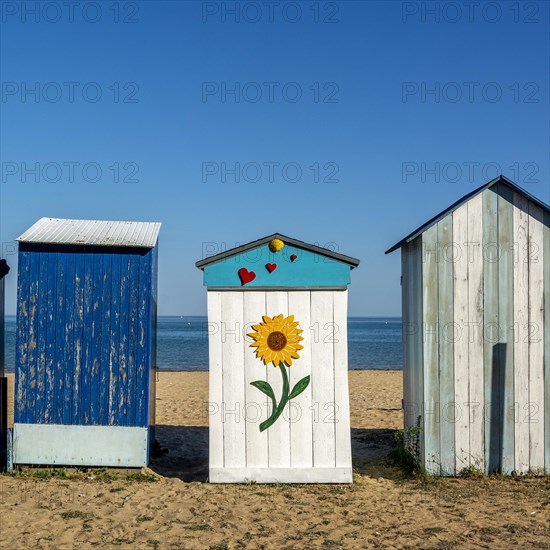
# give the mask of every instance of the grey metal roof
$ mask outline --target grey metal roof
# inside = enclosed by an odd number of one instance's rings
[[[100,246],[125,247],[154,248],[157,242],[161,224],[153,222],[109,221],[48,218],[44,217],[38,221],[20,236],[16,240],[23,243]]]
[[[280,239],[285,243],[306,250],[349,264],[352,269],[359,265],[360,260],[311,244],[288,237],[278,233],[275,233],[244,245],[231,249],[221,253],[196,262],[196,267],[202,269],[208,265],[218,262],[229,257],[241,254],[247,251],[269,243],[272,239]]]
[[[504,176],[501,175],[469,193],[454,203],[446,209],[425,223],[389,249],[384,254],[388,254],[400,248],[413,240],[432,226],[466,202],[478,194],[491,187],[499,183],[504,184],[536,204],[544,210],[550,213],[550,206],[540,200]]]

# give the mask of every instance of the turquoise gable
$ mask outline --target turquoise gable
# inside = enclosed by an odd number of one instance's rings
[[[272,252],[266,244],[229,257],[204,267],[204,286],[209,287],[232,287],[245,289],[259,287],[341,287],[350,284],[350,265],[335,259],[287,244],[280,252]],[[238,272],[244,268],[245,279],[255,277],[244,285]],[[275,269],[271,265],[272,273],[268,269],[267,264],[276,264]]]

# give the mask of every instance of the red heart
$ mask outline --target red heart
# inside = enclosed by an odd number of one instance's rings
[[[277,268],[277,264],[267,263],[266,266],[265,266],[269,273],[271,273]]]
[[[293,254],[290,257],[291,261],[293,262],[297,259],[297,255]]]
[[[248,283],[252,281],[256,278],[256,274],[254,272],[250,271],[250,273],[246,268],[242,267],[238,272],[238,274],[241,280],[243,286]]]

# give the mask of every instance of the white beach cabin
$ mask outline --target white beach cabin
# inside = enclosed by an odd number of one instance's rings
[[[358,260],[278,234],[275,234],[197,262],[196,266],[204,271],[204,284],[208,289],[209,375],[209,480],[215,483],[239,482],[288,483],[348,483],[352,481],[351,441],[349,414],[347,345],[347,287],[350,282],[350,270],[359,265]]]

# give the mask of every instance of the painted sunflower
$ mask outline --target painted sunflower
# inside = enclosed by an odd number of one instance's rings
[[[271,361],[276,368],[283,362],[290,366],[292,365],[292,360],[299,358],[298,351],[304,348],[299,342],[304,339],[300,336],[303,330],[298,328],[299,323],[294,321],[294,316],[284,317],[282,313],[272,318],[268,316],[263,316],[263,323],[251,326],[256,332],[247,334],[256,341],[250,345],[256,348],[256,354],[266,365]]]

